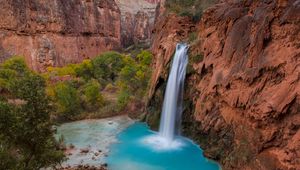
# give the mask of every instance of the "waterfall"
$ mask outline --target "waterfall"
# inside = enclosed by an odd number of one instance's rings
[[[165,93],[162,112],[161,116],[159,134],[165,138],[169,141],[173,140],[175,135],[179,135],[180,131],[181,121],[181,117],[183,109],[182,105],[183,101],[184,84],[186,73],[186,69],[188,62],[188,57],[187,53],[188,49],[188,45],[184,43],[179,43],[176,47],[176,53],[175,53],[171,69],[169,76]]]

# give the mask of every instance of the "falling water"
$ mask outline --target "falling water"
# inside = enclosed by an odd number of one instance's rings
[[[184,83],[186,72],[186,67],[188,63],[188,57],[187,53],[188,49],[188,45],[184,43],[179,43],[176,47],[176,52],[174,57],[170,74],[168,79],[167,86],[164,99],[163,107],[160,124],[159,134],[163,137],[169,141],[173,141],[174,135],[178,135],[180,132],[182,110],[183,95],[184,87]]]

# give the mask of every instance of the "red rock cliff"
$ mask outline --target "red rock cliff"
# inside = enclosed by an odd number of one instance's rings
[[[300,0],[254,1],[250,0],[242,1],[230,1],[226,0],[206,10],[201,21],[197,26],[198,38],[191,46],[190,53],[190,67],[188,73],[186,88],[185,109],[183,120],[183,132],[198,141],[208,157],[218,160],[222,165],[224,169],[263,170],[296,170],[300,169],[300,25]],[[150,114],[161,100],[168,71],[168,67],[175,45],[175,41],[184,39],[185,31],[191,32],[190,27],[183,24],[173,28],[169,23],[184,23],[188,21],[185,19],[176,17],[164,22],[158,22],[156,27],[162,28],[161,32],[157,30],[152,50],[156,56],[154,65],[155,69],[152,79],[150,90],[148,108]]]
[[[0,0],[1,7],[0,12],[0,62],[12,55],[24,55],[28,64],[36,70],[42,71],[48,66],[60,66],[69,63],[79,62],[85,58],[92,57],[102,52],[120,47],[120,11],[114,0],[53,0],[49,1],[37,0]]]
[[[124,47],[128,47],[132,45],[148,45],[150,44],[151,36],[151,32],[153,28],[155,16],[155,13],[156,7],[159,2],[160,1],[134,0],[116,0],[117,3],[120,8],[121,12],[121,38],[122,46]]]

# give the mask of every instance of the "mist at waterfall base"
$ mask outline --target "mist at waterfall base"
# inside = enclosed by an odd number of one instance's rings
[[[188,59],[187,52],[189,47],[185,44],[177,44],[176,51],[173,61],[171,71],[168,80],[163,106],[159,132],[151,131],[145,123],[136,123],[124,131],[119,134],[118,139],[119,142],[111,146],[109,155],[107,159],[108,167],[111,170],[190,170],[219,170],[219,165],[203,157],[202,150],[190,140],[180,136],[180,131],[184,83],[186,71],[186,67],[188,63]]]
[[[152,136],[159,135],[155,132],[150,130],[146,123],[135,123],[124,131],[118,135],[118,143],[113,144],[110,148],[110,152],[106,160],[109,170],[219,170],[220,168],[218,164],[203,157],[202,150],[195,144],[190,140],[186,138],[178,136],[175,137],[175,141],[180,142],[180,147],[174,148],[164,149],[145,143],[145,138]]]

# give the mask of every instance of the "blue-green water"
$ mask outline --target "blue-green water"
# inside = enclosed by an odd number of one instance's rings
[[[126,116],[120,116],[111,118],[96,120],[86,120],[67,123],[57,127],[57,133],[56,137],[58,140],[60,136],[63,135],[66,146],[73,145],[73,148],[68,147],[66,154],[68,159],[62,164],[63,167],[83,165],[96,166],[100,166],[105,163],[105,156],[108,154],[111,144],[117,142],[116,138],[118,134],[134,123],[134,121],[130,119]],[[81,150],[83,149],[88,150],[88,153],[82,153]]]
[[[175,142],[171,143],[167,143],[166,141],[162,141],[155,132],[151,131],[147,125],[143,123],[135,123],[125,130],[119,134],[118,139],[119,142],[114,144],[110,146],[110,152],[107,159],[108,166],[110,170],[219,170],[220,168],[218,164],[203,157],[201,149],[191,141],[185,138],[181,137],[176,138]]]

